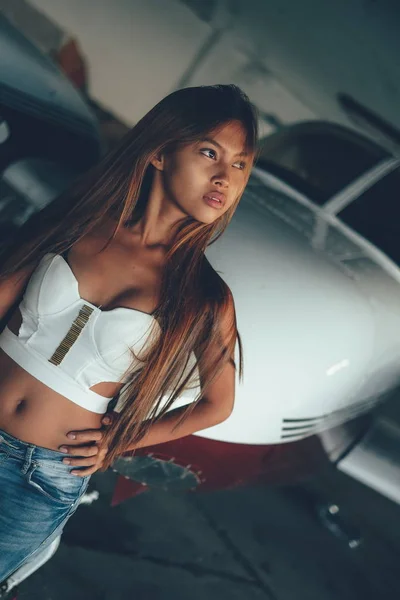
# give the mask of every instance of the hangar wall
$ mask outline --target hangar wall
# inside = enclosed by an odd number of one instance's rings
[[[283,123],[315,118],[315,114],[304,105],[272,76],[261,62],[235,36],[233,28],[221,27],[218,19],[216,23],[207,23],[198,16],[185,4],[177,0],[95,0],[29,0],[29,8],[37,10],[58,28],[73,35],[78,41],[88,66],[89,82],[89,92],[93,99],[128,125],[132,125],[153,105],[162,97],[182,85],[195,85],[219,83],[236,83],[246,91],[252,100],[266,116],[264,131],[270,130],[269,122],[276,120]],[[0,9],[8,4],[6,0],[0,0]],[[28,4],[25,0],[18,0],[17,5]]]

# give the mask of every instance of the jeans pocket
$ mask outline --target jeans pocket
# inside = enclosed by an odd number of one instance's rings
[[[1,464],[11,459],[15,460],[13,461],[18,461],[19,459],[12,451],[6,447],[2,446],[0,446],[0,464]]]
[[[18,458],[16,455],[16,450],[18,450],[15,446],[8,442],[0,435],[0,463],[5,462],[10,456],[14,458]]]
[[[27,483],[34,488],[45,497],[58,504],[65,506],[72,505],[79,496],[85,482],[84,478],[70,474],[65,465],[60,465],[60,468],[54,468],[54,464],[46,467],[46,464],[33,462],[26,475]]]

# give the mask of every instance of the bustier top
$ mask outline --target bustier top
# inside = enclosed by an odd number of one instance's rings
[[[139,369],[142,363],[132,355],[131,349],[139,356],[148,338],[149,330],[155,319],[152,315],[138,310],[119,307],[105,311],[80,297],[77,279],[64,257],[54,253],[46,253],[31,276],[19,308],[22,316],[22,323],[16,336],[7,326],[0,335],[0,346],[15,362],[41,382],[87,410],[97,413],[104,413],[111,398],[100,395],[89,388],[101,382],[115,382],[126,383],[129,377],[126,372],[135,364]]]

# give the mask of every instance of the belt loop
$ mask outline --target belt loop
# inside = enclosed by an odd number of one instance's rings
[[[32,445],[28,445],[25,456],[25,460],[21,470],[22,474],[26,474],[28,470],[31,463],[32,455],[34,451],[35,447]]]

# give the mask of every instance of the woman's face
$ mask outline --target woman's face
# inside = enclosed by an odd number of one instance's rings
[[[153,166],[160,172],[165,202],[173,204],[175,208],[179,208],[183,216],[189,216],[203,223],[212,223],[227,211],[242,193],[247,182],[252,162],[252,156],[248,156],[245,151],[245,131],[243,125],[237,121],[232,121],[197,142],[189,144],[152,162]]]

